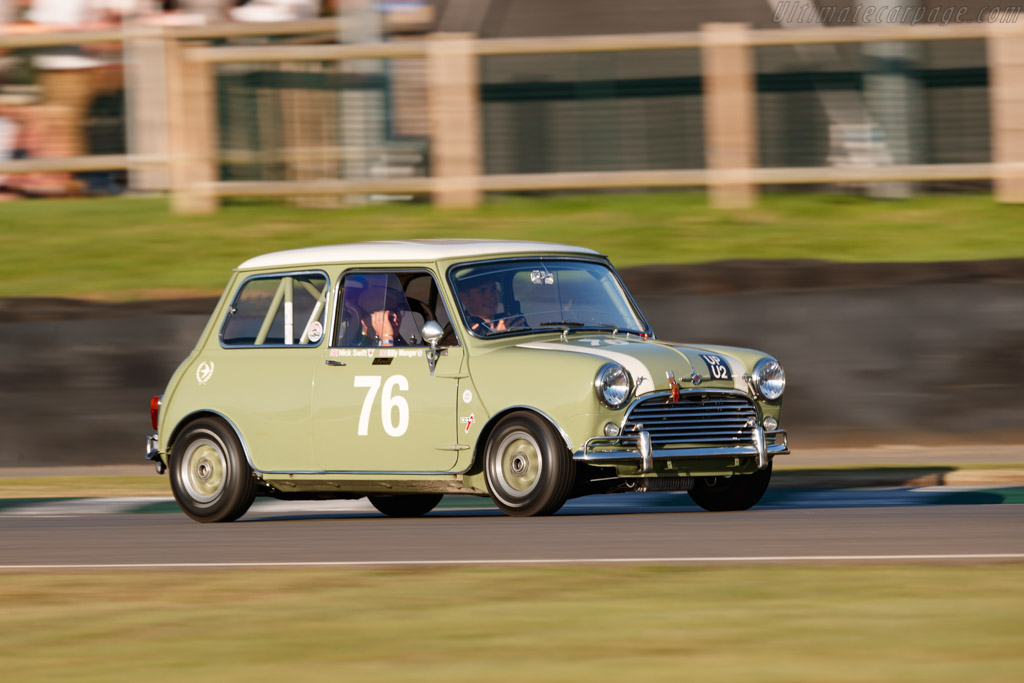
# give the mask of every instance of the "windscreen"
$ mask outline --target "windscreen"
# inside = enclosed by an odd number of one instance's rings
[[[471,332],[479,336],[544,331],[566,327],[574,329],[603,329],[639,333],[646,332],[646,325],[635,310],[613,271],[607,266],[597,262],[554,259],[529,259],[500,261],[456,267],[452,273],[452,282],[464,321]]]

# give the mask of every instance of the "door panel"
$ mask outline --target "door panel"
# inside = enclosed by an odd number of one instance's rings
[[[329,349],[316,374],[313,393],[314,456],[321,469],[331,471],[372,472],[444,472],[456,465],[458,436],[457,419],[458,379],[440,374],[430,375],[424,348],[367,349]],[[454,348],[438,362],[456,369],[461,365],[461,349]]]
[[[443,350],[436,373],[431,374],[427,360],[428,347],[421,338],[422,323],[430,319],[445,327],[450,321],[433,275],[424,269],[390,270],[348,270],[340,281],[333,314],[331,347],[322,351],[322,359],[315,372],[312,407],[314,458],[322,470],[349,472],[449,472],[458,463],[458,377],[463,361],[463,349],[454,345]]]

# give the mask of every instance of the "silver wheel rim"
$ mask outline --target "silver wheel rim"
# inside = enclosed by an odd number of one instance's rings
[[[491,465],[491,473],[496,479],[505,495],[517,499],[525,498],[538,486],[543,468],[540,445],[532,435],[524,431],[516,431],[507,435],[498,445],[496,452],[498,456]]]
[[[201,438],[191,443],[183,455],[181,477],[183,485],[191,498],[200,503],[208,503],[216,499],[224,489],[227,472],[227,462],[222,446],[209,438]]]

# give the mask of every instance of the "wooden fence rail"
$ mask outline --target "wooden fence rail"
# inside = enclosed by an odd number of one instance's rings
[[[166,50],[146,52],[164,59],[165,86],[168,99],[163,131],[136,130],[135,137],[167,136],[167,149],[139,150],[120,156],[0,162],[0,174],[40,169],[87,170],[158,167],[162,163],[168,169],[175,210],[187,212],[215,211],[220,197],[370,194],[430,194],[441,207],[471,207],[481,203],[484,192],[654,187],[707,187],[714,206],[743,207],[756,203],[760,185],[855,183],[955,180],[992,180],[999,201],[1024,203],[1024,88],[1024,21],[990,23],[901,25],[755,30],[741,24],[710,24],[695,32],[546,38],[475,39],[466,35],[435,35],[422,39],[363,44],[212,46],[193,42],[224,35],[208,28],[155,33],[151,28],[58,37],[0,36],[0,49],[104,41],[166,41]],[[992,163],[879,165],[873,167],[759,168],[754,48],[766,46],[956,40],[984,39],[987,45]],[[692,49],[701,51],[702,100],[705,124],[705,169],[486,175],[482,170],[479,59],[486,56],[658,50]],[[321,179],[286,181],[220,181],[213,65],[252,62],[314,62],[411,58],[426,59],[431,176],[394,179]],[[299,35],[333,30],[337,20],[320,20],[275,28],[273,33]],[[265,31],[265,27],[237,27],[239,33]],[[301,149],[280,152],[286,158],[301,157]],[[136,122],[136,129],[156,125]]]
[[[466,36],[370,45],[348,45],[193,48],[183,54],[188,61],[212,63],[314,61],[375,58],[380,59],[427,58],[432,170],[431,178],[319,180],[302,182],[256,181],[212,181],[201,186],[205,197],[252,196],[336,195],[374,193],[432,195],[439,206],[476,207],[485,192],[707,186],[713,206],[746,207],[755,204],[759,185],[855,183],[956,180],[993,180],[1000,201],[1024,202],[1024,140],[1013,123],[1024,119],[1024,99],[1015,94],[1024,89],[1005,84],[1024,83],[1024,30],[1015,23],[828,28],[751,30],[744,25],[712,24],[698,32],[580,37],[471,40]],[[988,41],[993,84],[991,96],[993,163],[949,164],[898,164],[865,168],[758,168],[754,52],[755,46],[978,39]],[[704,117],[706,130],[706,169],[481,175],[479,93],[476,69],[471,63],[483,56],[679,49],[701,49]]]
[[[58,47],[75,47],[102,44],[123,46],[125,57],[125,76],[128,152],[121,154],[0,160],[0,174],[107,171],[126,170],[133,172],[133,189],[162,191],[170,189],[171,160],[168,140],[172,125],[167,111],[172,105],[167,98],[172,85],[169,79],[166,52],[197,41],[268,36],[268,26],[261,23],[221,23],[194,27],[164,27],[127,24],[119,29],[24,34],[4,33],[0,26],[0,55],[11,51]],[[336,17],[273,23],[272,33],[278,41],[336,38],[345,28],[346,18]],[[423,32],[432,19],[420,13],[410,12],[387,15],[384,32]]]

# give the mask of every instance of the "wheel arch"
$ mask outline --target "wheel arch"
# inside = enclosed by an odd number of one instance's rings
[[[495,428],[505,417],[517,413],[530,413],[544,421],[559,434],[569,452],[573,452],[571,439],[565,431],[551,416],[536,408],[524,405],[517,405],[508,407],[491,416],[484,425],[476,442],[473,459],[471,467],[482,465],[484,453],[491,435]]]
[[[258,474],[259,470],[255,469],[245,438],[235,423],[225,415],[215,410],[209,409],[201,409],[190,413],[181,418],[172,431],[170,438],[165,448],[168,455],[181,433],[192,423],[202,418],[215,418],[225,423],[234,433],[241,445],[243,454],[247,463],[252,471]]]

